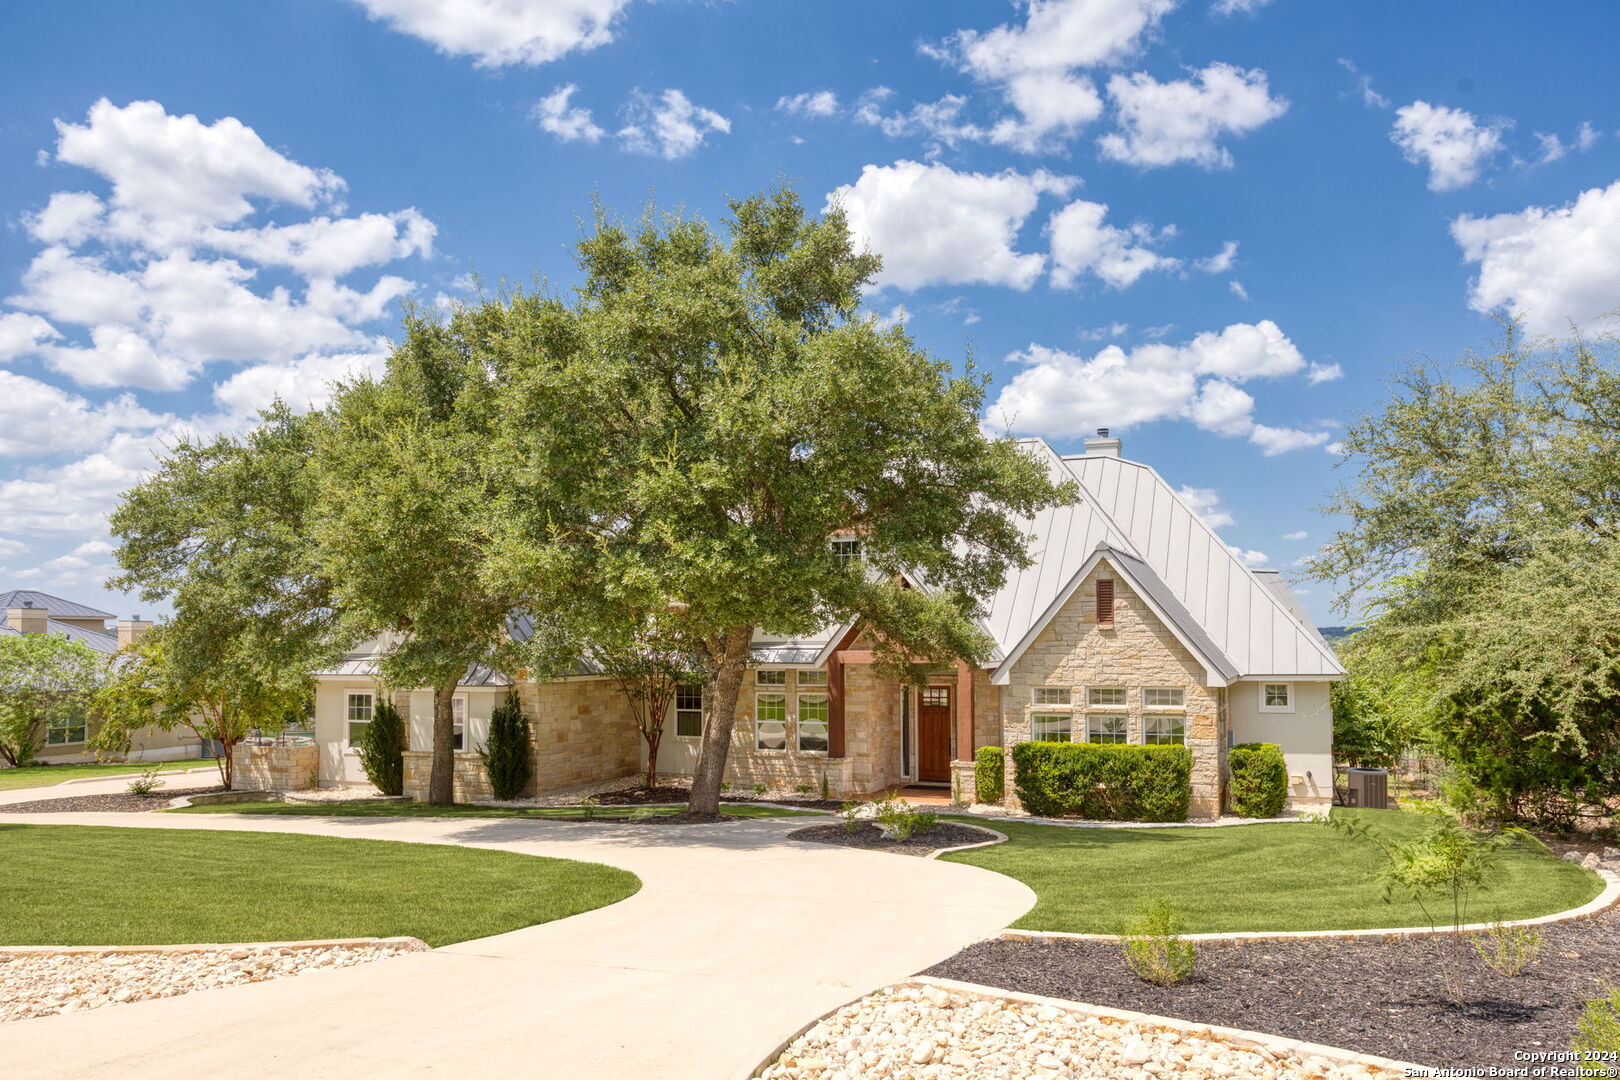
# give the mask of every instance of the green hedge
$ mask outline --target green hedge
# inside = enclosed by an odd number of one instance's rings
[[[976,751],[975,777],[975,801],[982,804],[998,804],[1003,800],[1005,783],[1004,752],[1000,746],[983,746]]]
[[[1013,748],[1015,790],[1025,810],[1035,816],[1075,816],[1098,820],[1183,821],[1188,817],[1192,755],[1186,746],[1026,742]]]
[[[1246,743],[1233,747],[1229,755],[1230,778],[1229,785],[1229,809],[1240,817],[1267,818],[1280,816],[1285,806],[1288,792],[1288,769],[1280,746],[1267,743]]]

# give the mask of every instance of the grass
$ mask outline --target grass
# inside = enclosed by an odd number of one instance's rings
[[[64,826],[0,825],[0,866],[4,867],[4,915],[0,922],[0,945],[78,945],[269,941],[371,936],[415,936],[434,946],[496,934],[573,915],[622,900],[640,889],[640,880],[629,872],[597,864],[454,846],[282,834]]]
[[[302,804],[266,801],[210,804],[180,808],[163,812],[266,815],[370,817],[387,818],[412,817],[577,819],[584,814],[580,806],[560,807],[508,808],[461,804],[438,806],[416,802],[390,803],[371,802]],[[642,807],[631,806],[605,806],[594,808],[593,817],[600,820],[625,820],[637,815],[668,816],[684,810],[685,806]],[[720,811],[727,816],[757,817],[824,816],[801,811],[746,805],[723,805]]]
[[[1147,902],[1161,896],[1183,917],[1187,932],[1281,931],[1426,926],[1429,922],[1415,902],[1398,898],[1387,904],[1369,877],[1383,858],[1375,847],[1312,824],[1263,824],[1219,828],[1089,829],[977,821],[1010,836],[1008,843],[941,857],[1009,875],[1031,886],[1039,902],[1012,926],[1023,929],[1088,933],[1114,933]],[[1499,878],[1475,897],[1469,921],[1511,920],[1548,914],[1586,904],[1602,890],[1602,881],[1593,873],[1544,853],[1510,853]],[[1396,811],[1335,811],[1361,816],[1395,839],[1414,835],[1425,826],[1421,815]]]
[[[34,765],[17,768],[0,768],[0,790],[8,790],[48,786],[71,780],[140,773],[157,766],[164,773],[212,765],[211,759],[194,759],[175,761],[153,762],[73,764],[61,765]]]

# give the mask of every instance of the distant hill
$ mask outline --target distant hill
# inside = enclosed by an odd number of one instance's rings
[[[1359,626],[1332,626],[1330,627],[1317,627],[1319,633],[1332,644],[1336,646],[1342,641],[1349,638],[1363,628]]]

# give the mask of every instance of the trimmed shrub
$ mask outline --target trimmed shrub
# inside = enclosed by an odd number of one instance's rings
[[[1099,820],[1185,821],[1190,805],[1191,752],[1186,746],[1028,742],[1013,747],[1015,792],[1026,811],[1037,816],[1075,816]]]
[[[1179,915],[1161,897],[1145,905],[1138,917],[1125,928],[1122,951],[1129,967],[1143,980],[1162,987],[1169,987],[1189,977],[1196,966],[1197,946],[1181,937],[1182,923]]]
[[[1278,745],[1266,743],[1247,743],[1234,746],[1229,755],[1230,776],[1229,799],[1231,812],[1241,817],[1270,818],[1279,816],[1285,807],[1288,793],[1288,771],[1284,756]]]
[[[1000,746],[983,746],[976,751],[975,776],[975,802],[983,804],[1000,804],[1004,797],[1005,772],[1004,767],[1004,751]]]
[[[492,712],[487,743],[480,751],[495,798],[503,800],[515,799],[521,795],[533,774],[529,723],[523,712],[515,690]]]
[[[371,722],[365,725],[357,753],[369,781],[384,795],[397,796],[403,794],[403,754],[406,744],[406,729],[404,720],[392,703],[379,695],[374,710]]]

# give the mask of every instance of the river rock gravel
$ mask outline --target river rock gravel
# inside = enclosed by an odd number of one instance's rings
[[[1218,1038],[1148,1025],[1100,1018],[1049,1005],[967,995],[936,986],[901,985],[876,992],[823,1019],[787,1047],[759,1076],[764,1080],[1076,1080],[1098,1078],[1125,1080],[1296,1080],[1385,1080],[1401,1074],[1365,1065],[1230,1043]]]
[[[0,951],[0,1022],[106,1007],[126,1003],[355,965],[427,949],[422,942],[392,941],[379,943],[303,948],[279,946],[238,946],[180,952],[101,953],[25,953]]]

